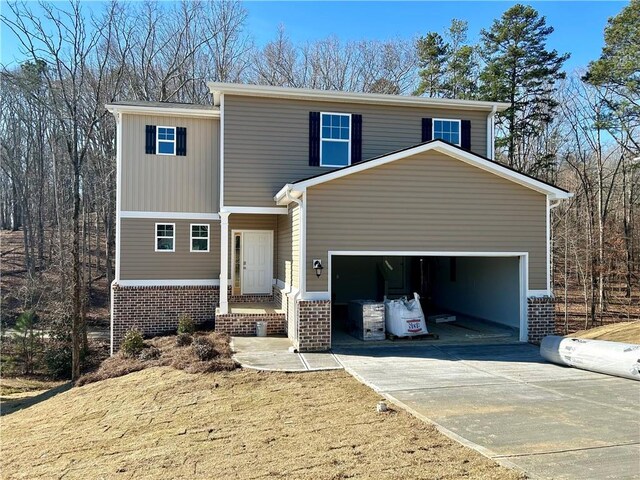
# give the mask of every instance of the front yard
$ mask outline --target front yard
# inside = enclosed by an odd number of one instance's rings
[[[170,367],[155,367],[141,371],[75,388],[26,409],[4,416],[1,420],[2,456],[0,462],[3,478],[224,478],[291,478],[332,479],[351,478],[506,479],[519,478],[519,474],[504,468],[442,435],[434,428],[401,411],[376,413],[378,395],[342,371],[295,374],[264,373],[241,371],[189,374]]]

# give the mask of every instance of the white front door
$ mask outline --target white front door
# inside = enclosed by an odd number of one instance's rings
[[[241,286],[242,294],[270,294],[272,290],[273,248],[273,231],[245,231],[242,235],[242,277]]]

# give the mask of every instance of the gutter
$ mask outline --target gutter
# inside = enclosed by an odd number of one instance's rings
[[[495,104],[487,117],[487,156],[490,160],[494,160],[495,154],[495,115],[497,111],[497,107]]]

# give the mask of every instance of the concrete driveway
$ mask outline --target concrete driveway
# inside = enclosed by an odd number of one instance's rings
[[[527,344],[460,346],[405,346],[367,346],[335,348],[334,352],[346,370],[393,402],[417,415],[438,425],[442,431],[504,464],[519,467],[534,478],[575,479],[640,479],[640,382],[612,377],[546,363],[539,355],[538,348]]]

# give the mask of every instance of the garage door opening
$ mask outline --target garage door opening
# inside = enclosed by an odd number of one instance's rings
[[[405,297],[412,298],[414,291],[420,295],[422,308],[426,318],[428,331],[438,336],[436,342],[459,343],[514,342],[520,340],[523,305],[522,265],[525,260],[520,256],[483,256],[355,255],[331,255],[332,344],[357,342],[349,323],[349,303],[356,300],[372,300],[381,302],[386,298],[393,299]],[[448,315],[447,322],[435,317]]]

